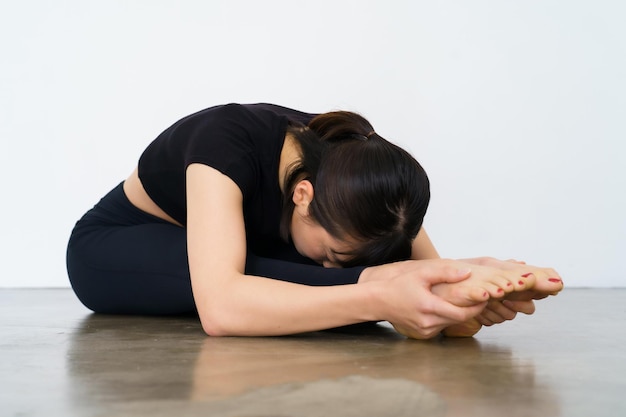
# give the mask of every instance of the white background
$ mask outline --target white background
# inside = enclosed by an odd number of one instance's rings
[[[433,198],[425,224],[443,257],[490,255],[556,267],[570,287],[625,287],[626,210],[625,125],[626,105],[626,3],[619,1],[525,0],[459,1],[328,1],[138,0],[2,1],[0,12],[0,178],[1,184],[0,287],[68,287],[64,261],[65,245],[74,221],[131,172],[141,151],[157,134],[180,117],[210,105],[232,102],[272,102],[312,112],[343,108],[364,114],[383,136],[407,148],[424,166],[431,177]]]

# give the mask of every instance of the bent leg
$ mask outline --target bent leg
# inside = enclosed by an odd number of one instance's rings
[[[147,224],[97,232],[92,235],[69,246],[67,256],[68,272],[72,286],[77,296],[85,306],[96,312],[118,314],[181,314],[195,311],[187,261],[184,230],[174,225],[156,224]]]
[[[68,273],[73,290],[84,305],[95,312],[115,314],[154,314],[161,315],[189,313],[196,311],[191,286],[186,249],[186,234],[184,229],[143,212],[133,206],[127,199],[120,184],[106,196],[77,223],[69,240],[66,259]]]

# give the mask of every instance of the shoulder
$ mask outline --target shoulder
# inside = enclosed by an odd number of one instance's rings
[[[205,108],[194,113],[188,115],[177,121],[169,130],[174,135],[185,137],[187,141],[192,141],[199,140],[204,142],[207,137],[216,138],[224,135],[229,137],[245,135],[247,132],[256,130],[263,126],[271,126],[277,123],[278,118],[266,114],[260,113],[260,109],[257,109],[244,104],[236,103],[228,103]]]
[[[236,118],[251,112],[243,105],[238,103],[229,103],[227,104],[223,104],[211,106],[187,115],[179,120],[178,124],[191,123],[205,121],[217,121],[232,118]]]
[[[313,118],[319,113],[311,113],[277,104],[271,103],[260,102],[247,104],[232,103],[224,105],[222,111],[229,112],[234,115],[238,114],[241,116],[247,115],[256,119],[264,123],[276,121],[288,121],[301,123],[306,125]]]
[[[246,125],[265,124],[274,122],[278,120],[284,119],[286,115],[277,110],[279,106],[268,104],[254,104],[228,103],[217,106],[211,107],[201,112],[206,120],[210,120],[218,122],[233,122]]]
[[[209,107],[192,114],[186,117],[192,117],[200,115],[223,115],[267,117],[282,117],[302,119],[314,117],[318,113],[312,113],[303,111],[277,104],[264,102],[252,103],[247,103],[229,102],[231,103],[222,104]]]
[[[233,102],[205,108],[182,119],[175,125],[190,126],[195,131],[208,129],[212,131],[218,129],[271,130],[283,130],[289,122],[298,122],[306,125],[316,114],[308,113],[271,103],[253,103],[247,104]]]

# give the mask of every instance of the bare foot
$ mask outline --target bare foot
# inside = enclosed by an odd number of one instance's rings
[[[520,297],[529,297],[536,300],[545,298],[550,295],[556,295],[565,287],[560,277],[542,275],[538,275],[535,280],[535,284],[528,289],[528,291],[522,291],[529,293],[523,296],[521,294]]]
[[[533,289],[509,293],[503,299],[514,302],[508,305],[516,312],[522,312],[526,314],[532,314],[534,310],[533,300],[539,300],[555,294],[550,294]],[[483,325],[477,318],[473,318],[465,322],[447,327],[441,332],[447,337],[471,337],[480,331]],[[515,317],[514,315],[507,318],[502,317],[498,320],[494,319],[494,321],[485,323],[486,325],[496,324],[511,320]]]
[[[533,296],[526,299],[539,299],[544,298],[548,295],[555,295],[563,289],[563,282],[558,272],[551,268],[538,267],[526,264],[525,262],[510,260],[505,261],[489,257],[480,257],[482,258],[465,259],[461,260],[470,264],[497,268],[506,271],[515,272],[523,276],[534,276],[534,284],[524,289],[534,290]]]
[[[532,300],[538,300],[558,293],[563,288],[563,284],[557,272],[549,268],[540,268],[513,261],[502,261],[492,258],[475,258],[477,259],[464,260],[471,271],[470,277],[462,281],[451,283],[441,283],[431,287],[432,293],[455,305],[462,307],[472,306],[490,300],[498,305],[499,309],[504,308],[499,318],[491,313],[498,312],[488,307],[479,315],[467,321],[449,326],[442,331],[444,335],[451,337],[470,337],[474,335],[485,325],[490,325],[512,320],[517,312],[532,314],[534,307]],[[397,331],[408,337],[420,339],[420,335],[394,325]],[[507,310],[498,300],[508,300],[513,302]],[[532,305],[532,311],[528,311],[528,307],[522,307],[528,304]],[[491,315],[490,320],[483,319],[483,315],[487,316]]]
[[[521,273],[518,269],[505,270],[505,269],[473,264],[474,265],[470,265],[471,273],[470,277],[465,280],[454,283],[443,283],[433,286],[431,290],[433,293],[449,302],[458,306],[463,307],[477,304],[491,298],[500,299],[513,292],[518,292],[527,290],[531,288],[535,285],[535,277],[533,274]]]

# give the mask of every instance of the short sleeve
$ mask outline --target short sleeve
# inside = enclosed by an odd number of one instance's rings
[[[245,199],[257,189],[257,181],[260,168],[259,159],[263,154],[263,141],[267,135],[271,134],[272,126],[263,126],[263,124],[272,124],[262,121],[242,106],[237,104],[229,104],[216,109],[205,115],[199,123],[194,124],[192,131],[188,133],[189,139],[185,153],[185,170],[190,164],[199,163],[208,165],[218,170],[233,180],[240,187]]]

